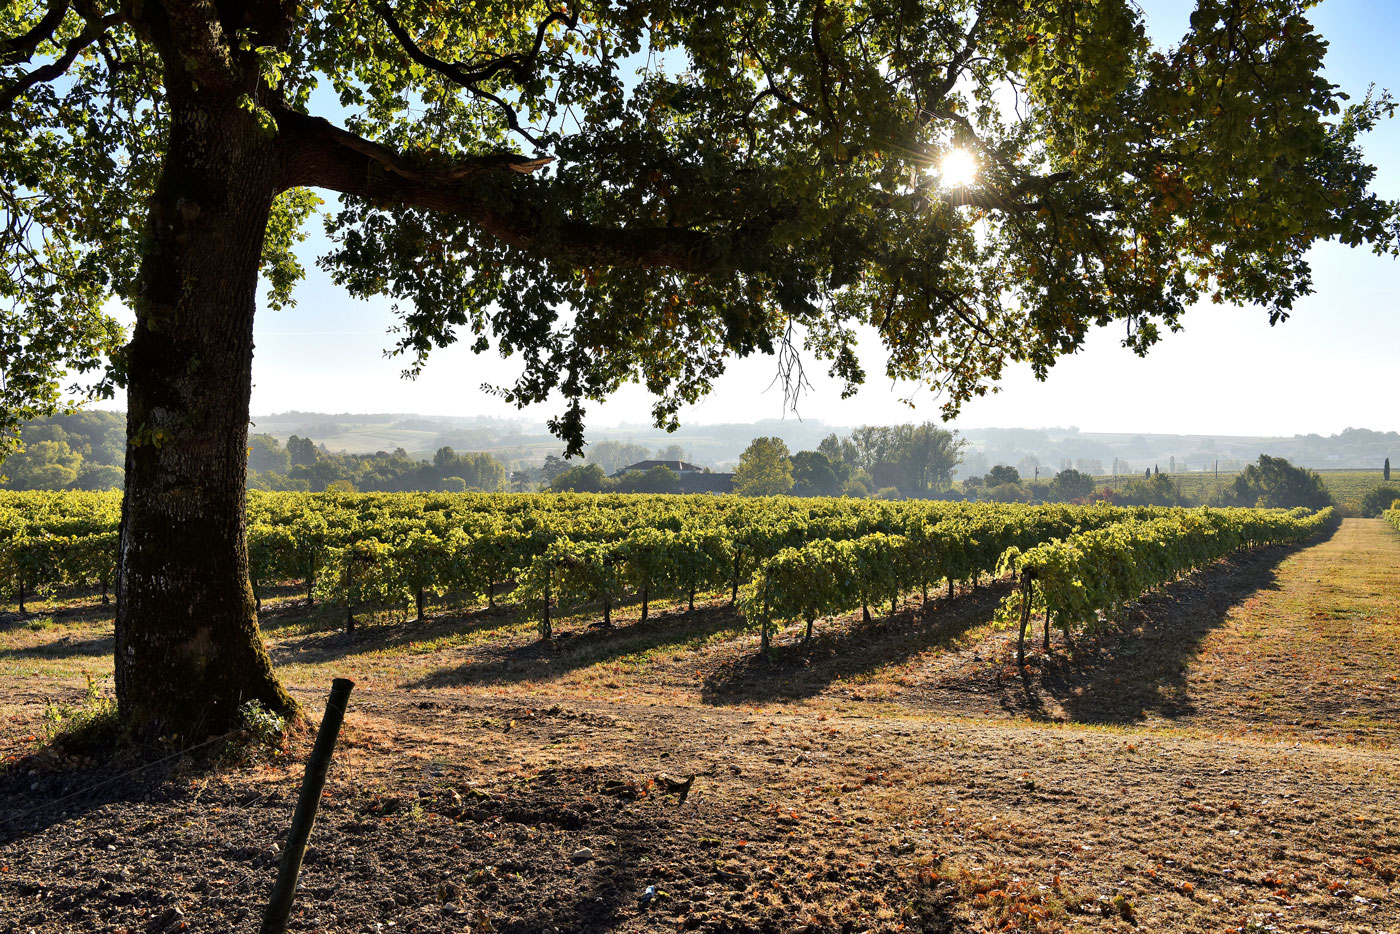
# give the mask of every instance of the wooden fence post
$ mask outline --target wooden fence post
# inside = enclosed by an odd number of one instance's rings
[[[310,757],[307,762],[299,798],[294,813],[278,875],[259,934],[284,934],[289,916],[301,864],[313,825],[347,704],[354,682],[348,679],[338,678],[333,680],[332,688]]]

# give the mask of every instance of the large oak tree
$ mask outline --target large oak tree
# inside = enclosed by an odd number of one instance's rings
[[[130,422],[117,620],[117,686],[122,715],[135,729],[188,733],[227,725],[243,699],[290,707],[259,639],[248,577],[243,513],[253,325],[260,275],[273,305],[286,304],[301,270],[292,249],[325,192],[333,250],[319,260],[353,296],[390,295],[401,318],[398,347],[417,368],[432,349],[461,338],[522,360],[520,379],[500,392],[516,404],[563,397],[553,429],[578,451],[585,404],[632,380],[651,388],[661,424],[708,388],[729,358],[761,352],[821,359],[852,386],[864,376],[854,348],[857,325],[873,325],[889,349],[888,373],[940,385],[948,410],[992,385],[1009,362],[1026,360],[1040,373],[1081,344],[1089,327],[1116,322],[1142,351],[1199,299],[1264,306],[1276,321],[1311,287],[1306,252],[1318,239],[1395,249],[1396,207],[1375,197],[1356,139],[1393,107],[1385,95],[1350,103],[1320,75],[1325,46],[1295,0],[1200,0],[1186,36],[1155,50],[1131,0],[800,0],[792,3],[569,0],[7,0],[0,12],[0,203],[7,309],[0,320],[3,416],[10,422],[54,404],[58,371],[111,363],[95,392],[125,386]],[[939,167],[955,149],[976,160],[976,179],[959,186]],[[135,311],[128,344],[100,309],[114,295]]]

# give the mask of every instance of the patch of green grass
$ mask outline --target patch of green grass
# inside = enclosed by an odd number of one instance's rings
[[[47,744],[52,747],[59,747],[70,753],[86,754],[111,745],[119,735],[120,727],[116,698],[103,692],[99,683],[89,672],[84,671],[86,686],[83,698],[78,705],[64,705],[48,702],[45,706],[43,722]]]

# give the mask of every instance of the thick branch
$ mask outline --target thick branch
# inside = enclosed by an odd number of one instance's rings
[[[526,80],[533,73],[549,28],[556,23],[563,23],[570,29],[577,29],[577,12],[567,13],[557,10],[539,23],[531,50],[527,53],[510,53],[495,57],[478,66],[468,68],[439,59],[424,51],[396,19],[387,3],[380,3],[377,9],[392,34],[413,61],[470,90],[478,90],[477,85],[490,79],[504,71],[509,71],[517,82]]]
[[[437,58],[421,48],[409,33],[397,20],[387,3],[380,3],[377,9],[393,36],[412,61],[462,87],[478,97],[491,101],[501,110],[511,130],[539,146],[539,141],[521,126],[516,110],[499,96],[480,86],[502,72],[508,72],[517,83],[525,81],[535,70],[549,28],[556,23],[564,23],[568,29],[577,28],[577,12],[566,13],[558,10],[538,23],[534,44],[528,53],[510,53],[493,58],[480,65],[469,68]]]
[[[946,69],[943,83],[932,91],[929,102],[942,101],[955,88],[963,69],[967,65],[976,49],[983,23],[984,12],[983,5],[979,3],[977,15],[966,35],[962,49],[953,56]]]
[[[70,7],[69,0],[53,0],[43,18],[30,30],[24,34],[13,38],[0,38],[0,65],[11,65],[28,61],[41,43],[52,38]]]
[[[471,178],[494,172],[527,172],[539,167],[514,156],[490,156],[439,171],[415,168],[400,154],[337,128],[322,119],[286,111],[278,116],[279,128],[288,152],[285,187],[303,186],[324,188],[367,199],[378,204],[436,211],[471,221],[495,238],[520,249],[541,250],[579,266],[665,267],[692,274],[712,273],[720,267],[718,235],[679,227],[611,227],[547,218],[522,201],[476,196],[468,185]],[[762,234],[751,230],[727,236],[727,255],[742,255],[741,242]]]
[[[13,105],[15,101],[35,85],[54,80],[62,76],[85,49],[96,41],[105,30],[123,19],[120,14],[111,14],[97,22],[95,29],[91,23],[84,33],[69,42],[62,56],[49,64],[28,73],[12,85],[0,91],[0,113],[7,112]]]
[[[459,160],[448,166],[438,168],[416,164],[392,149],[337,127],[323,119],[293,114],[288,114],[294,123],[303,128],[311,127],[315,134],[368,158],[385,170],[406,178],[431,184],[443,184],[504,170],[525,174],[529,174],[554,161],[552,157],[532,159],[512,153],[495,154]]]

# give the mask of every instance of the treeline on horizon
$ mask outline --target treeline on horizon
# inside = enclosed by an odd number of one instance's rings
[[[1026,477],[1018,467],[1000,463],[970,476],[968,467],[983,467],[978,458],[967,460],[968,442],[935,422],[889,426],[863,426],[843,435],[832,432],[811,450],[791,451],[781,437],[755,437],[741,456],[731,480],[738,495],[846,496],[891,499],[963,499],[1002,502],[1110,502],[1123,505],[1341,506],[1346,513],[1377,516],[1400,494],[1400,486],[1390,482],[1388,458],[1385,479],[1353,502],[1335,503],[1320,474],[1266,454],[1205,495],[1183,487],[1173,474],[1149,467],[1137,478],[1108,485],[1105,477],[1066,464],[1052,475]],[[376,492],[446,491],[517,492],[554,491],[668,493],[681,491],[678,475],[664,466],[613,477],[621,469],[646,460],[693,462],[690,454],[677,444],[654,450],[636,442],[606,440],[589,445],[584,458],[569,460],[551,453],[538,465],[521,459],[508,463],[489,453],[440,447],[431,459],[416,458],[404,450],[359,454],[331,452],[311,438],[292,435],[285,444],[268,432],[249,435],[249,489],[318,492],[328,490]],[[32,420],[21,431],[22,448],[0,464],[4,488],[20,490],[113,490],[123,486],[126,421],[123,412],[80,411]]]

